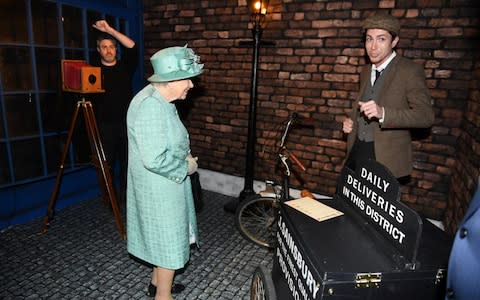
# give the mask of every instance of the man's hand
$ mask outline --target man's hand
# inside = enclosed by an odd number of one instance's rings
[[[97,20],[92,26],[96,29],[103,32],[109,33],[111,32],[111,28],[107,21],[103,20]]]
[[[347,134],[351,132],[353,129],[353,123],[352,119],[348,118],[344,118],[346,119],[343,122],[343,132]]]
[[[381,119],[383,115],[383,107],[377,105],[375,101],[374,100],[370,100],[366,102],[359,102],[359,104],[360,112],[364,114],[368,119],[377,118],[377,119]]]

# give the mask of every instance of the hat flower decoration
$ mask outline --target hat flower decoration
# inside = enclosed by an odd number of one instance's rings
[[[185,48],[185,57],[181,59],[180,58],[179,65],[180,70],[187,72],[191,74],[195,74],[200,72],[204,69],[203,68],[204,65],[199,63],[200,62],[200,58],[199,56],[195,54],[193,50],[189,48]]]

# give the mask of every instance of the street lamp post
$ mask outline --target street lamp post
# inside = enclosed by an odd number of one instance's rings
[[[251,11],[251,18],[253,25],[252,29],[253,41],[245,43],[243,44],[253,45],[252,68],[251,85],[250,94],[248,128],[246,155],[246,162],[244,180],[244,186],[238,198],[231,202],[226,204],[224,208],[225,210],[233,212],[236,210],[237,204],[255,193],[253,189],[253,182],[256,136],[256,118],[257,96],[258,66],[259,53],[262,33],[262,25],[266,14],[269,0],[256,1],[248,1],[248,4]]]

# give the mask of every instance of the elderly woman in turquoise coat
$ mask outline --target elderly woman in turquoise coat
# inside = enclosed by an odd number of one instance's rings
[[[199,63],[199,58],[191,49],[185,46],[165,48],[154,54],[150,59],[154,72],[148,79],[150,83],[134,96],[129,106],[127,117],[128,144],[127,213],[127,247],[130,254],[154,266],[148,290],[148,294],[156,299],[173,299],[171,294],[185,288],[178,284],[173,284],[175,270],[183,268],[189,259],[191,244],[198,243],[198,235],[194,205],[189,175],[197,170],[197,158],[191,155],[188,132],[182,123],[173,102],[185,99],[189,90],[194,87],[191,78],[202,73],[203,65]]]

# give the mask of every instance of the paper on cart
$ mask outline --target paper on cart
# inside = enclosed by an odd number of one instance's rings
[[[286,201],[285,203],[295,209],[320,222],[336,217],[343,215],[344,213],[328,206],[320,202],[309,197],[304,197],[298,199]]]

